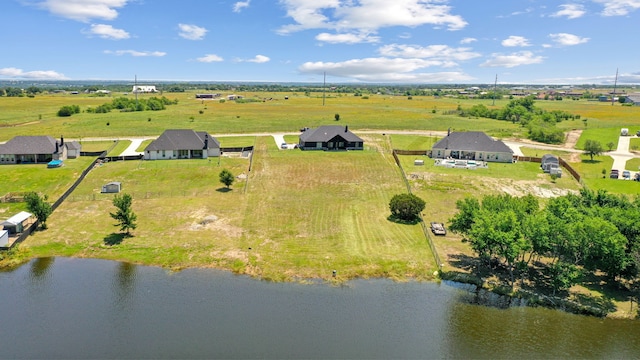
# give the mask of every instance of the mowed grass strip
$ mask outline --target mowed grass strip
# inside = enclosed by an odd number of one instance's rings
[[[332,279],[332,270],[338,270],[338,279],[381,276],[403,279],[408,277],[430,279],[435,268],[433,257],[419,225],[403,225],[388,221],[388,203],[394,194],[406,191],[398,170],[387,152],[381,152],[384,141],[381,136],[367,141],[373,144],[364,151],[337,152],[278,150],[271,137],[258,137],[253,169],[248,173],[248,159],[222,158],[219,166],[216,161],[198,160],[112,162],[96,167],[67,201],[50,217],[48,230],[36,233],[25,243],[36,256],[62,255],[123,260],[178,269],[193,266],[222,268],[273,280],[298,280],[312,278]],[[101,186],[108,181],[122,181],[124,191],[133,195],[133,207],[138,216],[138,227],[131,238],[120,238],[109,215],[114,209],[111,203],[113,195],[99,193]],[[234,175],[248,174],[247,193],[243,192],[244,180],[238,179],[229,192],[219,183],[218,174],[222,168],[230,169]],[[122,243],[109,246],[116,239]]]
[[[382,153],[383,137],[367,138],[367,149],[363,151],[335,152],[313,151],[273,151],[275,145],[271,139],[259,137],[254,158],[254,165],[249,183],[247,214],[244,226],[247,243],[262,260],[261,276],[282,280],[296,275],[305,278],[328,278],[334,268],[343,278],[376,276],[429,278],[434,268],[432,255],[419,225],[401,225],[388,220],[389,213],[388,204],[394,194],[406,192],[398,170],[388,152]]]

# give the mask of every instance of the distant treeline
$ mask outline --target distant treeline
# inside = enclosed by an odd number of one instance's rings
[[[377,94],[403,96],[452,96],[458,98],[485,98],[489,99],[513,96],[515,85],[502,84],[494,86],[493,84],[392,84],[329,84],[325,85],[320,83],[282,83],[228,82],[224,83],[208,82],[180,82],[176,83],[146,82],[138,85],[150,84],[155,86],[160,93],[167,92],[180,92],[204,90],[209,91],[240,92],[325,92],[344,93],[360,95],[368,95]],[[64,91],[71,92],[76,91],[80,93],[94,93],[99,90],[105,90],[124,93],[132,91],[133,82],[106,81],[102,82],[72,81],[47,82],[19,81],[0,81],[0,96],[31,96],[41,93],[48,93]],[[572,98],[594,99],[602,95],[607,95],[610,91],[610,87],[588,84],[590,85],[575,86],[573,90],[581,90],[572,94]],[[538,85],[529,87],[532,91],[541,92],[552,90],[558,90],[562,88],[553,86],[545,87]],[[560,95],[550,95],[549,99],[561,100]],[[527,86],[517,85],[520,89]]]

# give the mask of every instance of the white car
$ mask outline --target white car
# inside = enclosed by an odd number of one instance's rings
[[[288,144],[286,143],[282,143],[281,145],[281,149],[288,149]]]

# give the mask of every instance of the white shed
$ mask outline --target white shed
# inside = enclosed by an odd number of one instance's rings
[[[13,216],[0,224],[4,227],[4,229],[8,231],[12,234],[18,233],[22,233],[24,229],[24,222],[32,216],[32,214],[24,211],[23,211]]]
[[[7,247],[9,244],[9,234],[7,230],[0,230],[0,247]]]
[[[110,182],[110,183],[103,185],[102,188],[101,192],[104,193],[119,193],[121,190],[121,182]]]

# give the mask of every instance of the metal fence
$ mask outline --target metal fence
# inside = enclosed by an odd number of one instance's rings
[[[443,265],[432,239],[430,231],[426,225],[424,219],[421,214],[419,214],[420,222],[423,232],[427,240],[437,265],[439,271]],[[398,157],[398,151],[392,149],[392,154],[397,165],[401,171],[402,177],[404,181],[408,191],[408,193],[412,193],[410,184],[408,180],[405,172]],[[410,151],[401,151],[400,155],[425,155],[425,151],[421,151],[414,153],[406,154]]]

